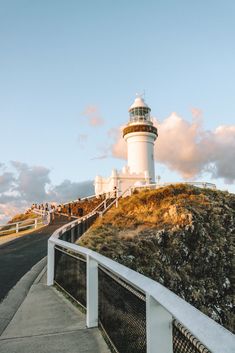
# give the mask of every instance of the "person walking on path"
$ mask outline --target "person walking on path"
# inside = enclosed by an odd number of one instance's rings
[[[59,215],[59,219],[61,216],[61,214],[62,208],[60,204],[59,205],[57,208],[57,211]]]
[[[71,211],[71,206],[69,203],[68,208],[68,220],[71,221],[71,217],[72,209]]]
[[[52,205],[51,204],[51,209],[50,214],[51,212],[51,222],[53,223],[55,219],[55,207]]]

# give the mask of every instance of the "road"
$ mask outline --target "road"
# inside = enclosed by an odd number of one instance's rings
[[[68,221],[66,217],[60,219],[56,218],[55,223],[34,231],[11,242],[4,244],[0,246],[0,302],[2,301],[9,291],[20,279],[23,275],[27,272],[39,261],[46,256],[47,252],[47,240],[56,229],[60,227]]]

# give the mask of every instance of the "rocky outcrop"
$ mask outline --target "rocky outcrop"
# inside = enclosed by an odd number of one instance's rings
[[[212,318],[230,330],[234,332],[233,311],[234,276],[233,267],[235,224],[235,195],[224,192],[198,188],[181,184],[152,191],[143,191],[120,201],[119,209],[113,208],[101,219],[79,240],[79,244],[97,251],[159,282]]]

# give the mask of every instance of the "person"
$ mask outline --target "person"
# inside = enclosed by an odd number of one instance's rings
[[[78,209],[78,216],[81,217],[83,216],[83,209],[84,208],[80,207]]]
[[[71,215],[72,211],[70,203],[68,206],[68,218],[69,222],[71,219]]]
[[[48,216],[47,212],[44,212],[42,216],[43,224],[46,225],[48,224]]]
[[[51,215],[51,221],[54,222],[55,216],[55,209],[54,205],[51,204],[51,213],[50,211]]]
[[[59,214],[59,218],[60,218],[62,209],[61,205],[59,204],[57,208],[57,210]]]

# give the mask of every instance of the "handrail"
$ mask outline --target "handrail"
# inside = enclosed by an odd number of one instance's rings
[[[11,232],[15,231],[15,233],[18,233],[20,229],[23,229],[29,227],[33,227],[33,225],[36,229],[39,223],[40,225],[42,222],[42,217],[39,217],[35,218],[29,218],[22,221],[0,225],[0,234],[5,233],[11,231]],[[8,229],[2,229],[6,227],[11,227]]]
[[[128,188],[124,190],[121,194],[116,196],[116,198],[114,198],[114,199],[105,209],[102,213],[102,214],[108,210],[110,208],[116,203],[116,207],[118,207],[118,200],[122,197],[130,190],[131,190],[132,186],[129,186]],[[118,193],[118,189],[116,192]]]
[[[101,265],[105,268],[133,286],[137,288],[146,294],[146,298],[150,306],[159,305],[171,315],[172,319],[176,319],[185,327],[204,345],[213,353],[231,353],[235,348],[235,342],[234,335],[226,329],[182,299],[159,283],[139,273],[98,253],[86,248],[58,239],[61,235],[73,228],[84,220],[94,216],[95,213],[92,213],[87,216],[65,225],[54,232],[48,241],[48,273],[47,284],[52,285],[54,281],[54,250],[56,244],[66,249],[78,253],[87,257],[87,264],[91,260],[97,264]],[[91,309],[87,309],[87,315],[90,316]],[[151,315],[151,309],[148,315]],[[152,316],[150,322],[154,319]],[[148,322],[146,327],[149,327]],[[154,352],[150,350],[147,352]]]
[[[87,198],[87,200],[91,199],[96,198],[96,195],[89,195],[91,196],[81,198],[80,201],[77,199],[78,200],[69,201],[65,203],[60,204],[62,205],[66,205],[71,204],[86,200]]]
[[[156,189],[167,186],[171,185],[182,184],[191,185],[206,188],[210,188],[215,190],[216,189],[216,185],[212,183],[204,182],[195,182],[191,181],[193,182],[175,182],[159,183],[155,183],[147,184],[136,186],[131,187],[132,190],[136,189],[149,188]]]
[[[37,219],[42,219],[40,217],[36,218],[26,219],[22,221],[12,223],[0,224],[0,230],[3,226],[4,227],[8,226],[6,227],[13,225],[22,223],[28,221],[35,221]]]

